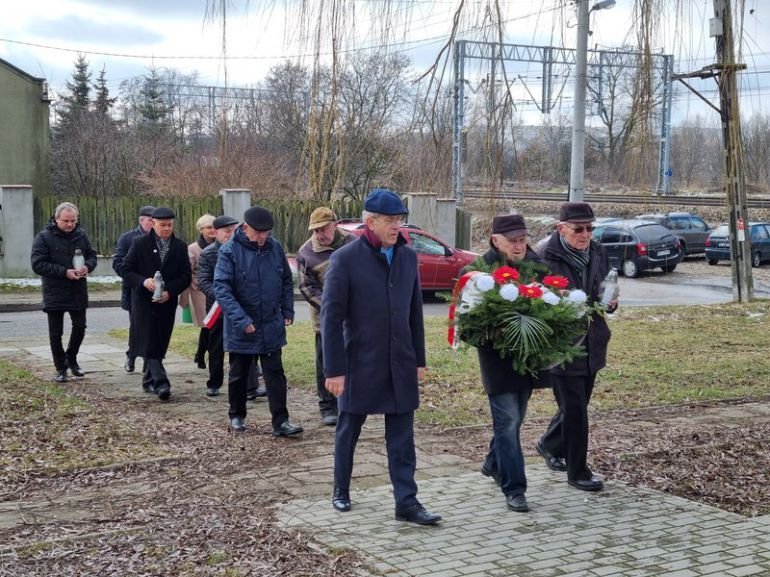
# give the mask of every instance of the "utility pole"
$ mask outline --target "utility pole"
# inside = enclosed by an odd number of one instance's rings
[[[739,105],[736,76],[738,71],[746,68],[745,64],[736,63],[735,55],[731,6],[731,0],[714,0],[715,17],[710,21],[711,36],[716,37],[716,50],[717,62],[715,66],[720,97],[720,112],[725,150],[724,179],[729,215],[729,224],[731,244],[733,289],[734,299],[742,303],[751,301],[753,297],[753,280],[751,266],[751,249],[747,203],[744,174]]]
[[[589,27],[589,13],[588,0],[577,0],[577,40],[575,58],[575,80],[573,126],[571,153],[569,200],[577,202],[583,201],[584,191],[585,134],[585,104],[587,80],[587,47]]]

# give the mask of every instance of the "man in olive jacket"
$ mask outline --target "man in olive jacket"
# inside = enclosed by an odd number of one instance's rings
[[[600,491],[603,487],[603,481],[592,473],[587,464],[587,457],[589,433],[588,406],[598,371],[606,365],[607,348],[611,334],[603,315],[593,314],[583,343],[588,355],[551,371],[551,379],[559,409],[535,448],[552,470],[567,471],[568,483],[575,488],[586,491]],[[569,289],[579,288],[586,292],[590,303],[601,298],[602,283],[609,270],[608,259],[603,247],[592,239],[594,213],[589,204],[581,202],[567,202],[561,206],[557,229],[544,246],[541,256],[551,272],[569,278]],[[607,312],[613,312],[618,304],[613,300]]]
[[[321,319],[324,367],[327,389],[338,397],[339,414],[336,428],[333,505],[339,512],[351,509],[349,491],[355,447],[368,414],[384,414],[389,471],[394,490],[396,519],[430,526],[441,520],[440,516],[427,512],[417,499],[417,486],[414,479],[416,464],[414,437],[414,413],[419,403],[418,385],[424,376],[425,351],[422,302],[416,255],[398,231],[408,212],[398,195],[388,189],[374,189],[364,201],[366,230],[358,240],[332,253],[323,293]]]
[[[135,342],[137,355],[145,358],[145,369],[143,377],[143,387],[146,392],[157,394],[159,400],[166,401],[170,398],[170,383],[162,361],[166,354],[174,326],[179,295],[191,284],[191,267],[187,252],[187,244],[173,234],[175,214],[170,208],[161,207],[155,209],[152,214],[153,226],[149,233],[135,238],[124,260],[124,280],[131,289],[131,309],[136,326]],[[156,288],[154,278],[155,271],[160,271],[164,283],[159,301],[152,300]]]
[[[43,299],[43,309],[48,315],[50,348],[57,373],[56,382],[66,382],[68,378],[67,368],[77,377],[85,375],[77,362],[77,356],[85,335],[88,300],[87,275],[97,267],[97,256],[85,232],[78,223],[79,213],[76,205],[66,202],[57,206],[54,215],[32,242],[31,264],[34,272],[42,277]],[[72,325],[72,330],[66,352],[62,344],[64,312],[69,312]],[[72,260],[77,249],[83,257],[83,264],[77,266]]]

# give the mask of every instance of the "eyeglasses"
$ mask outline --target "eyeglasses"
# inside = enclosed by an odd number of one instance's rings
[[[397,215],[393,216],[385,215],[379,215],[377,218],[383,222],[390,226],[395,225],[403,225],[406,221],[406,215]]]
[[[591,232],[596,228],[592,225],[578,226],[573,226],[565,223],[564,226],[571,229],[574,233],[579,234],[583,233],[584,231]]]

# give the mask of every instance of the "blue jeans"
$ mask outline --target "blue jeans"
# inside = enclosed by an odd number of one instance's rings
[[[529,399],[532,392],[530,388],[519,392],[494,395],[488,395],[493,424],[493,436],[490,442],[489,452],[485,461],[485,467],[499,474],[502,492],[506,495],[525,495],[527,485],[524,459],[520,439],[520,428],[525,417]]]

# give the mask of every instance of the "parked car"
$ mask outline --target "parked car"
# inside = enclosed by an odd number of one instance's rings
[[[704,253],[706,240],[713,229],[699,216],[686,212],[670,212],[663,214],[649,214],[639,215],[634,218],[657,222],[672,231],[679,240],[685,255]]]
[[[665,272],[673,272],[684,255],[679,240],[665,227],[655,222],[635,219],[615,221],[595,226],[592,237],[603,245],[609,257],[610,266],[617,268],[625,277],[632,278],[638,276],[639,272],[660,268]]]
[[[421,287],[425,291],[452,290],[459,275],[460,270],[480,256],[473,252],[452,247],[440,238],[425,231],[414,225],[404,223],[399,230],[407,242],[417,253]],[[343,219],[337,225],[358,235],[362,234],[365,226],[362,221],[355,219]]]
[[[770,259],[770,223],[756,222],[750,222],[749,226],[751,245],[751,262],[753,267],[759,267],[761,263]],[[706,241],[705,255],[709,265],[715,265],[721,260],[731,260],[729,229],[728,224],[722,224],[713,231]]]

